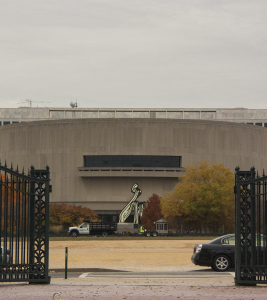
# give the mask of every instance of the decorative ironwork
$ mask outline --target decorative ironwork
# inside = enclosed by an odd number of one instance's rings
[[[235,181],[236,204],[236,251],[235,255],[236,259],[235,280],[236,285],[246,285],[267,284],[267,247],[266,243],[267,231],[267,207],[266,203],[267,195],[267,176],[265,176],[264,171],[262,177],[257,176],[254,167],[249,171],[241,171],[236,167]]]
[[[50,278],[48,274],[49,231],[49,183],[50,179],[49,166],[44,170],[36,170],[32,166],[28,175],[23,172],[19,173],[18,168],[14,171],[12,166],[8,169],[6,163],[3,167],[0,163],[0,224],[1,228],[0,233],[0,282],[28,281],[30,283],[50,283]]]

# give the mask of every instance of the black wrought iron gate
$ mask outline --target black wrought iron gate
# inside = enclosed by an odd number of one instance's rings
[[[0,165],[0,224],[1,228],[0,233],[0,282],[27,281],[31,283],[50,283],[50,277],[48,276],[49,230],[49,167],[44,170],[36,170],[32,166],[27,177],[23,170],[21,174],[12,168],[8,169],[5,163],[5,166]]]
[[[241,171],[236,167],[236,181],[235,185],[236,201],[236,229],[235,234],[236,238],[236,247],[235,258],[236,262],[235,275],[235,281],[236,285],[246,285],[267,284],[267,247],[266,243],[267,229],[267,176],[263,175],[262,177],[256,176],[255,169],[253,168],[249,171]]]

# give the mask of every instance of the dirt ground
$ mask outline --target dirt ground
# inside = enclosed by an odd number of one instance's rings
[[[122,270],[135,271],[175,271],[181,268],[185,270],[188,268],[197,267],[191,261],[191,257],[193,252],[193,248],[196,243],[204,243],[208,241],[203,240],[199,241],[195,240],[127,240],[96,240],[80,241],[70,238],[70,241],[50,241],[49,266],[50,269],[65,268],[65,247],[68,247],[68,268],[101,268]]]
[[[196,299],[200,300],[209,299],[219,300],[226,299],[232,300],[239,299],[249,300],[254,299],[266,299],[267,286],[255,287],[235,287],[234,282],[234,274],[219,276],[215,274],[205,276],[205,272],[200,272],[201,276],[195,277],[188,272],[184,272],[183,276],[175,278],[161,275],[156,278],[145,277],[131,278],[126,274],[121,279],[117,276],[111,277],[95,273],[83,273],[85,276],[71,277],[67,279],[55,277],[51,279],[51,285],[5,284],[0,285],[1,294],[3,299],[40,299],[44,300],[53,298],[54,293],[60,293],[63,299],[75,299],[79,298],[88,299],[145,300],[160,299]],[[191,263],[193,248],[196,243],[204,243],[208,241],[186,240],[107,240],[100,239],[84,241],[71,238],[67,241],[50,241],[50,269],[64,268],[65,258],[65,246],[69,251],[68,268],[101,268],[143,272],[183,271],[189,271],[193,269],[203,269],[203,267],[198,267]]]

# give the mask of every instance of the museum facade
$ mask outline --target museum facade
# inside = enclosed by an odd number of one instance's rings
[[[119,213],[132,197],[131,188],[134,183],[138,183],[142,193],[139,201],[146,201],[154,193],[162,196],[173,189],[180,176],[184,174],[184,169],[187,165],[206,160],[212,163],[222,163],[233,172],[236,166],[246,170],[253,166],[260,170],[267,165],[267,129],[263,126],[254,126],[241,123],[210,120],[182,119],[124,118],[76,118],[78,119],[48,120],[16,123],[0,127],[0,147],[1,161],[6,160],[8,165],[19,166],[20,171],[23,167],[27,170],[32,165],[39,170],[49,165],[51,172],[51,182],[53,189],[51,196],[51,203],[63,203],[81,205],[95,210],[103,219],[116,221]]]

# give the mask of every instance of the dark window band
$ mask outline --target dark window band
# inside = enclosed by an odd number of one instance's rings
[[[160,156],[138,155],[94,155],[90,156],[84,156],[84,167],[154,167],[173,168],[177,168],[181,167],[181,156]]]

